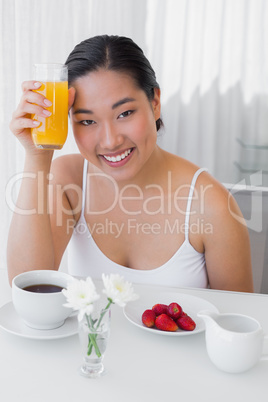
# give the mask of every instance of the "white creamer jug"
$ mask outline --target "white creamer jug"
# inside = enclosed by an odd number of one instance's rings
[[[245,315],[224,313],[224,314],[217,313],[205,310],[198,313],[198,316],[204,320],[206,328],[206,346],[209,357],[214,364],[220,369],[226,372],[233,373],[239,373],[247,370],[253,367],[261,359],[268,360],[268,355],[263,354],[264,339],[268,338],[264,333],[259,323],[256,319]]]

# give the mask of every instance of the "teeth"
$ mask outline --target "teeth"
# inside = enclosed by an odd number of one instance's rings
[[[105,159],[111,162],[118,162],[120,161],[129,155],[131,151],[131,149],[126,150],[125,152],[120,155],[110,157],[110,156],[103,155]]]

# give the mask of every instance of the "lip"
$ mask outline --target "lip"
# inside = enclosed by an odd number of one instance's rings
[[[120,167],[126,164],[131,158],[135,149],[134,147],[130,147],[132,148],[128,148],[119,152],[113,153],[105,153],[105,156],[101,154],[99,154],[99,157],[108,165],[112,167]],[[109,158],[116,157],[119,155],[121,155],[127,151],[130,150],[131,150],[129,154],[119,161],[115,161],[115,162],[107,160],[105,157],[106,156],[111,157]]]

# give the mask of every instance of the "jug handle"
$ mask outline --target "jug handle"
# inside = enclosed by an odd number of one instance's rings
[[[263,361],[268,360],[268,353],[264,354],[263,353],[261,357],[260,360],[265,360]],[[268,335],[264,335],[264,344],[266,340],[267,345],[268,343]]]

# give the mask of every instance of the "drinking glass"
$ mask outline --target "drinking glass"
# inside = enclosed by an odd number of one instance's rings
[[[83,355],[84,357],[82,366],[80,368],[80,374],[90,378],[97,378],[105,373],[103,362],[104,352],[105,354],[110,333],[111,309],[110,307],[106,308],[107,304],[107,299],[101,299],[94,303],[94,311],[89,315],[85,314],[83,318],[79,323],[79,337]]]
[[[68,71],[67,66],[60,64],[34,64],[34,79],[42,83],[42,86],[35,91],[43,94],[46,98],[52,102],[52,106],[45,108],[52,113],[50,117],[44,117],[33,115],[33,118],[41,123],[38,127],[31,130],[33,142],[37,148],[54,150],[61,149],[67,139],[68,127]]]

